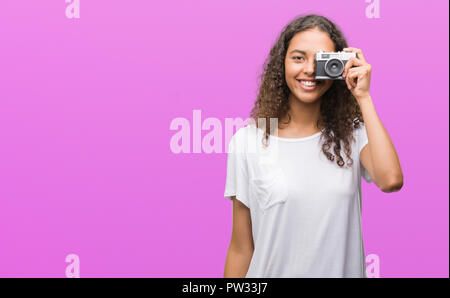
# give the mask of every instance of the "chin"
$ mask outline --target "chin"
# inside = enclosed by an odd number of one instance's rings
[[[311,103],[316,101],[320,99],[321,95],[320,95],[317,93],[300,93],[296,93],[296,96],[300,101],[305,102]]]

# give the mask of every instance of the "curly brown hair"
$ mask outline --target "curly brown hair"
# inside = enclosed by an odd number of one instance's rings
[[[259,78],[260,82],[259,94],[250,115],[258,127],[259,119],[265,119],[265,141],[267,142],[271,131],[270,118],[278,118],[279,123],[286,116],[290,117],[287,123],[292,119],[288,112],[290,108],[288,98],[290,91],[285,79],[285,66],[284,62],[289,44],[294,35],[308,29],[318,29],[328,34],[334,45],[336,51],[341,51],[348,46],[343,35],[337,26],[325,17],[313,14],[303,16],[297,17],[286,26],[270,51],[270,56],[265,60],[262,73]],[[345,163],[340,154],[341,148],[341,140],[343,141],[345,152],[349,160],[348,166],[352,165],[350,140],[354,141],[353,130],[360,127],[360,122],[364,123],[358,103],[347,87],[345,81],[335,80],[330,88],[323,94],[320,109],[320,115],[316,125],[324,128],[321,138],[326,138],[321,150],[331,162],[336,157],[328,151],[334,143],[333,151],[337,158],[337,164],[342,168]]]

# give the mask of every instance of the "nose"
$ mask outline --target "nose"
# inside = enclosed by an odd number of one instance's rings
[[[304,64],[304,71],[305,75],[312,76],[314,75],[315,67],[315,60],[310,60],[310,61]]]

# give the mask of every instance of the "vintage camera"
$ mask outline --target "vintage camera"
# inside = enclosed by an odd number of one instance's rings
[[[320,80],[345,80],[342,76],[343,71],[344,67],[348,60],[352,57],[356,57],[356,53],[352,52],[328,52],[320,51],[316,53],[315,61],[316,59],[315,68],[315,79]]]

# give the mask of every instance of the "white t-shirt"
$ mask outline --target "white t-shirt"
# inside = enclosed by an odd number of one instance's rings
[[[361,221],[361,175],[369,184],[372,180],[360,161],[360,150],[369,142],[364,124],[360,122],[360,127],[352,132],[356,142],[351,142],[353,164],[351,168],[342,168],[337,165],[336,159],[332,162],[328,160],[321,150],[322,143],[321,132],[302,138],[285,138],[269,135],[269,147],[264,148],[262,142],[264,132],[253,124],[241,128],[231,137],[228,152],[226,184],[224,196],[230,199],[233,195],[250,209],[254,247],[254,251],[246,277],[366,277],[365,257]],[[341,155],[346,163],[347,157],[341,140]]]

